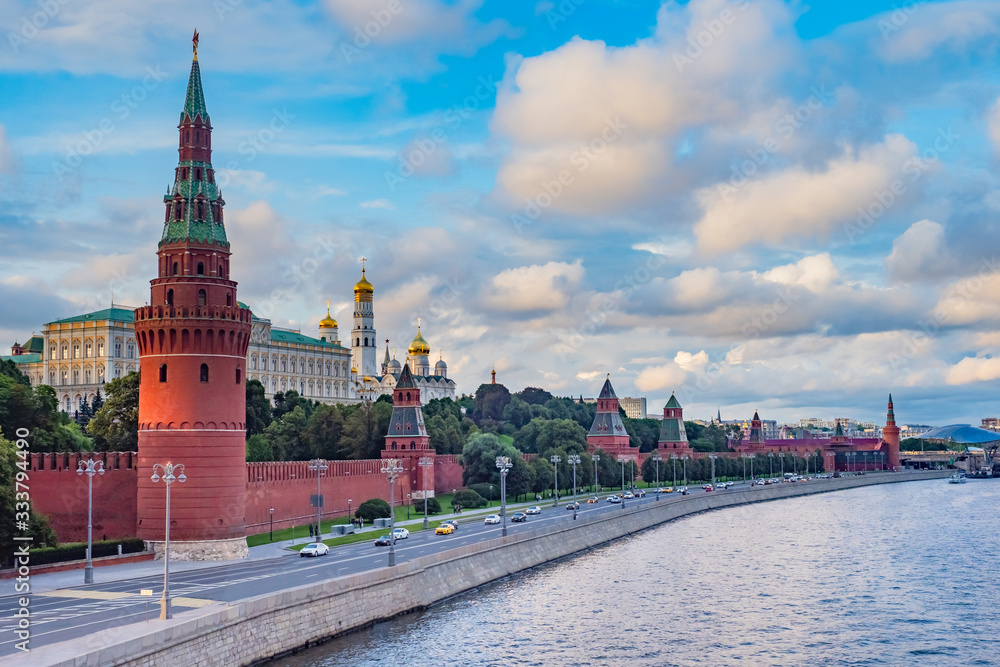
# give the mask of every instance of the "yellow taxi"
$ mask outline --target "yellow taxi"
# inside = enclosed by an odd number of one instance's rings
[[[657,490],[657,493],[673,493],[674,491],[673,487],[666,487]]]
[[[454,531],[454,527],[449,524],[443,524],[438,526],[435,530],[435,535],[451,535]]]

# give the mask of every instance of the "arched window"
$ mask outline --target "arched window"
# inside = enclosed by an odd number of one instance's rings
[[[364,339],[364,346],[367,346],[368,344],[368,339],[366,336]]]
[[[394,441],[391,446],[392,450],[396,450],[397,449],[397,445]]]
[[[206,306],[206,291],[203,289],[198,289],[198,306]],[[201,264],[199,264],[199,275],[200,273]]]
[[[177,274],[178,276],[178,269],[179,267],[177,262],[173,262],[172,269],[172,274],[176,276]]]
[[[204,275],[204,263],[200,261],[197,265],[197,275]]]
[[[166,302],[168,306],[173,306],[174,302],[174,293],[173,289],[168,289],[167,294]],[[176,272],[176,262],[174,266],[175,268],[175,274]]]
[[[236,370],[236,383],[238,386],[241,382],[241,371],[238,367]]]
[[[167,382],[167,364],[161,364],[159,371],[159,382]]]
[[[183,206],[182,202],[174,202],[174,219],[177,221],[181,220],[182,216]]]
[[[406,394],[406,400],[409,401],[411,400],[411,394],[412,393],[408,392]]]
[[[197,203],[198,220],[203,220],[205,217],[205,210],[203,201],[199,200]],[[195,170],[199,172],[201,170]],[[198,175],[200,176],[200,172]]]
[[[360,338],[357,338],[356,341],[356,346],[360,346],[361,345]]]
[[[200,381],[208,383],[209,370],[207,364],[201,364],[200,369]]]
[[[410,445],[410,449],[413,450],[415,450],[415,442],[413,441],[411,441]]]

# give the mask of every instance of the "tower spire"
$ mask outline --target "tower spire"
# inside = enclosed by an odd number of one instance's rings
[[[199,34],[196,28],[195,29],[193,35],[192,41],[193,45],[193,60],[196,61],[199,59],[197,54],[198,50],[199,38]]]

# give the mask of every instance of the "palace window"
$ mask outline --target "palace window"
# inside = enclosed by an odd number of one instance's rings
[[[198,289],[198,306],[206,306],[206,291],[203,289]],[[199,275],[201,275],[201,268],[202,266],[199,262]]]
[[[200,369],[200,381],[208,383],[209,370],[207,364],[201,364]]]
[[[173,289],[168,289],[167,293],[166,304],[169,306],[173,306],[174,302],[174,293]],[[176,274],[176,262],[174,266]]]
[[[121,357],[122,355],[122,347],[121,342],[115,342],[115,357]]]
[[[92,355],[92,345],[89,341],[85,346],[84,354],[84,358],[90,358]]]
[[[61,349],[61,354],[63,360],[68,359],[68,348],[65,344]]]
[[[78,343],[74,343],[73,348],[73,358],[75,359],[79,359],[80,357],[80,346]]]
[[[272,362],[271,366],[273,372],[277,370],[277,357],[272,357]]]
[[[104,355],[104,343],[102,342],[98,342],[97,347],[97,356],[99,357],[103,357]]]
[[[74,385],[79,384],[79,370],[74,370],[73,373],[73,383]]]
[[[50,386],[55,386],[56,382],[56,375],[54,371],[51,371],[49,375],[49,382]]]
[[[161,364],[159,371],[159,381],[162,383],[167,381],[167,364]]]
[[[251,368],[254,370],[258,369],[257,368],[257,359],[256,355],[252,355],[251,358]]]
[[[281,362],[281,371],[286,373],[287,369],[287,364],[286,360],[283,359]]]
[[[65,386],[68,382],[68,373],[66,370],[62,370],[64,371],[61,371],[60,384]]]
[[[127,346],[127,357],[130,358],[134,358],[134,344],[130,342]]]
[[[85,381],[86,385],[91,383],[91,370],[89,369],[85,369],[84,374]]]
[[[54,361],[57,357],[56,347],[52,346],[50,349],[50,359]]]

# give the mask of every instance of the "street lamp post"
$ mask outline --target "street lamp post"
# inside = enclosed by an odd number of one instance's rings
[[[349,509],[348,510],[348,515],[349,519],[353,524],[352,505],[352,500],[350,497],[348,500]]]
[[[420,457],[418,464],[424,472],[424,488],[423,492],[424,498],[424,511],[423,528],[428,530],[428,502],[427,498],[428,490],[426,480],[426,474],[430,466],[433,466],[434,460],[432,457]]]
[[[716,454],[710,454],[709,457],[711,461],[711,469],[712,485],[714,489],[716,483],[715,462],[718,457]]]
[[[617,459],[621,464],[621,470],[622,480],[621,484],[622,488],[622,492],[620,496],[620,504],[624,510],[625,500],[624,492],[625,490],[625,482],[624,467],[625,463],[629,458],[623,455],[619,455]]]
[[[674,453],[670,458],[673,464],[673,483],[672,488],[676,489],[676,463],[679,457]]]
[[[562,461],[561,457],[557,455],[552,455],[550,460],[554,465],[554,507],[558,507],[558,465]]]
[[[496,459],[496,465],[500,472],[501,500],[502,534],[503,538],[507,536],[506,501],[506,477],[512,465],[510,457],[504,456],[498,456]]]
[[[785,454],[783,453],[779,453],[778,457],[779,457],[780,470],[780,474],[783,478],[784,472],[783,466],[784,462]]]
[[[573,499],[575,502],[577,493],[577,488],[576,467],[581,461],[581,457],[577,454],[571,454],[567,456],[567,460],[573,467]]]
[[[743,479],[744,485],[746,482],[746,464],[747,454],[743,453],[741,455],[743,471]]]
[[[681,457],[683,469],[683,486],[686,487],[687,485],[686,466],[686,462],[689,457],[685,455]]]
[[[153,474],[151,478],[154,483],[158,482],[162,479],[166,487],[165,535],[164,552],[164,578],[163,595],[161,599],[161,610],[160,619],[172,619],[169,590],[169,547],[170,525],[170,490],[173,482],[177,481],[183,483],[187,479],[184,473],[185,464],[174,464],[169,462],[165,464],[153,464]]]
[[[104,462],[91,460],[78,462],[78,475],[86,474],[88,478],[88,518],[87,531],[88,533],[87,560],[85,568],[85,578],[84,583],[89,584],[93,583],[92,547],[92,514],[93,507],[92,498],[93,478],[95,474],[104,475]]]
[[[390,548],[388,558],[388,567],[395,567],[395,554],[394,547],[395,543],[394,522],[394,484],[399,475],[404,469],[399,463],[397,459],[384,459],[381,469],[381,472],[387,476],[390,486]]]
[[[319,542],[321,534],[321,511],[322,507],[321,482],[322,473],[328,469],[327,461],[320,459],[309,460],[308,469],[317,471],[317,487],[316,502],[317,514],[316,541]]]
[[[663,458],[658,450],[651,454],[655,464],[656,472],[656,485],[658,491],[659,489],[659,464]],[[657,494],[657,499],[659,499],[659,494]]]
[[[768,453],[769,463],[769,477],[773,477],[773,461],[774,455],[773,451]]]
[[[269,538],[269,542],[273,541],[273,517],[274,509],[272,506],[269,510],[270,523]]]
[[[600,487],[598,481],[598,463],[600,460],[600,455],[595,453],[592,457],[594,465],[594,475],[595,493],[600,493]]]

